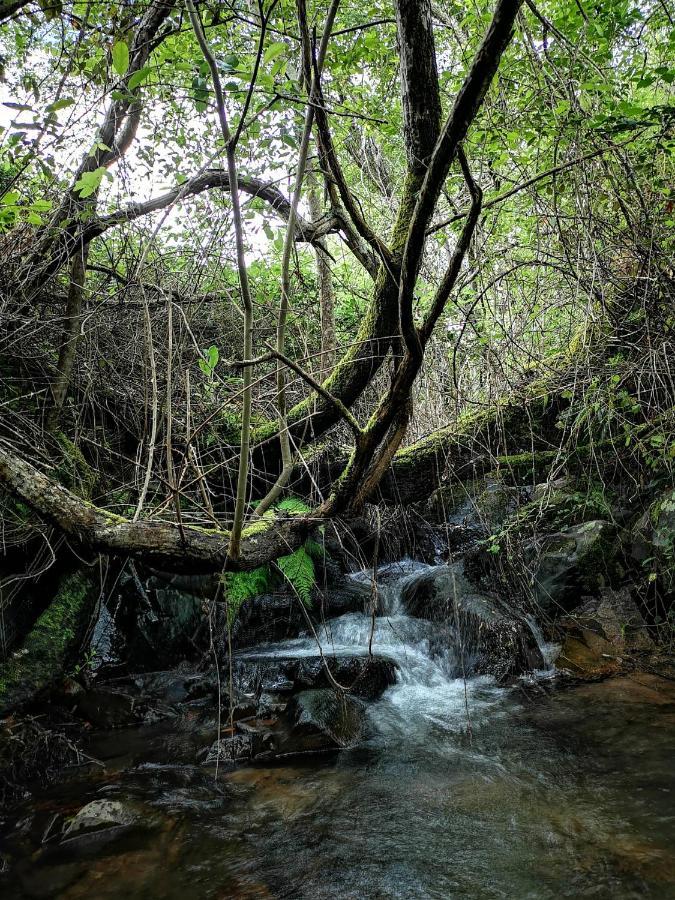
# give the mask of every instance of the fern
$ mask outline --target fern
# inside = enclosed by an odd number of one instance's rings
[[[295,515],[305,514],[310,512],[310,507],[297,497],[287,497],[280,501],[275,507],[276,510],[283,511]]]
[[[308,538],[304,545],[291,554],[280,557],[276,560],[276,566],[285,580],[296,593],[306,607],[311,607],[312,603],[311,593],[316,582],[315,559],[321,561],[325,556],[325,551],[322,545]],[[275,587],[275,574],[270,566],[266,565],[249,571],[226,573],[223,577],[228,623],[230,627],[235,620],[243,603],[248,600],[252,600]],[[297,511],[303,504],[297,500],[298,506],[293,506]],[[292,497],[283,503],[295,503]]]
[[[308,537],[304,545],[307,552],[312,558],[314,560],[318,562],[323,562],[327,554],[324,545]]]
[[[253,599],[270,589],[273,579],[270,567],[266,565],[249,571],[226,573],[223,578],[227,611],[228,624],[232,626],[241,606],[246,600]]]
[[[306,549],[303,545],[293,553],[277,559],[276,564],[283,576],[297,594],[306,607],[311,607],[312,602],[311,593],[316,581],[314,562]]]

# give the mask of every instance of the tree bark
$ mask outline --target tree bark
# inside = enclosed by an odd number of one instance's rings
[[[72,261],[68,298],[65,313],[65,320],[55,378],[52,387],[52,400],[48,411],[46,423],[47,430],[54,431],[58,425],[68,391],[75,362],[81,325],[85,291],[86,267],[89,246],[81,246]]]
[[[293,550],[302,542],[317,521],[307,517],[259,523],[243,529],[240,554],[235,558],[228,555],[230,531],[215,529],[206,529],[186,525],[181,529],[175,524],[156,521],[134,521],[117,516],[83,500],[41,472],[34,466],[0,447],[0,484],[81,545],[112,554],[131,555],[168,570],[221,571],[226,563],[229,571],[253,569]]]

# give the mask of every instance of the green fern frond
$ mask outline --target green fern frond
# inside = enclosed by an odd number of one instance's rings
[[[268,565],[248,571],[226,573],[223,578],[228,620],[230,625],[234,622],[241,606],[246,600],[253,599],[270,589],[272,581],[272,573]]]
[[[304,546],[297,549],[294,553],[278,558],[276,564],[284,577],[307,607],[311,607],[312,602],[311,593],[316,581],[314,562]]]

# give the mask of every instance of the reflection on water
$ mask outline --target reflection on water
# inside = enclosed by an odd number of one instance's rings
[[[106,753],[106,771],[77,775],[46,792],[11,824],[3,849],[14,861],[11,871],[0,879],[3,897],[124,898],[414,898],[666,898],[675,898],[673,737],[675,733],[675,686],[654,676],[636,675],[565,691],[533,685],[507,689],[497,687],[487,678],[450,678],[448,659],[429,656],[428,624],[407,618],[393,600],[376,628],[376,646],[400,665],[399,681],[369,708],[370,736],[359,748],[290,765],[248,767],[218,773],[195,764],[195,737],[167,723],[98,735],[91,751]],[[50,823],[103,796],[132,804],[139,817],[135,826],[60,842],[50,840]],[[323,639],[325,652],[368,645],[369,619],[349,614],[336,621]],[[297,640],[278,648],[279,653],[301,653],[312,644]]]

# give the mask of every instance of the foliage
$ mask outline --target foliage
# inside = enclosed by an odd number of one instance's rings
[[[324,562],[326,554],[323,545],[311,538],[307,538],[304,544],[292,553],[278,557],[273,564],[262,566],[249,571],[225,573],[223,580],[229,623],[233,623],[243,603],[248,600],[252,600],[268,591],[272,590],[278,585],[278,574],[282,577],[283,583],[289,586],[307,608],[312,606],[312,592],[316,582],[315,562]],[[274,510],[292,515],[301,515],[310,511],[309,506],[298,498],[286,497],[275,505]]]
[[[274,508],[277,510],[291,514],[300,515],[305,514],[310,512],[310,507],[302,500],[296,497],[287,497],[277,503]]]
[[[269,590],[274,582],[270,567],[266,565],[249,571],[225,573],[223,580],[227,612],[228,626],[232,626],[243,603],[248,600],[254,599]]]
[[[298,548],[294,553],[277,558],[276,565],[287,582],[305,605],[309,607],[312,603],[311,594],[316,581],[314,561],[307,549],[303,546]]]

